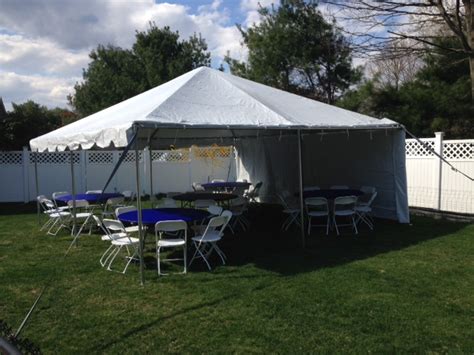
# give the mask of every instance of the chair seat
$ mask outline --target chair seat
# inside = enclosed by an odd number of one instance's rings
[[[314,217],[318,217],[327,216],[328,214],[328,212],[324,211],[309,211],[308,214],[309,216]]]
[[[129,233],[138,233],[139,229],[138,227],[140,226],[137,225],[133,226],[125,227],[126,232]],[[142,230],[145,230],[146,228],[146,226],[142,226]]]
[[[185,245],[185,240],[177,238],[178,239],[162,239],[158,241],[158,246],[161,247],[173,247]]]
[[[76,213],[75,216],[76,219],[81,219],[81,218],[85,219],[93,215],[91,214],[93,213],[87,212],[82,212],[80,213]]]
[[[112,240],[112,244],[115,245],[128,245],[137,244],[139,243],[139,239],[138,238],[130,237],[126,237],[122,238],[117,238],[119,239]]]
[[[111,239],[113,240],[122,238],[126,237],[126,233],[114,233],[109,236],[107,235],[103,235],[101,238],[101,240],[106,241],[110,241]]]
[[[355,207],[355,210],[358,212],[369,213],[373,210],[372,209],[371,207],[367,205],[368,206],[361,205],[360,207],[359,205]]]
[[[354,210],[337,210],[339,211],[335,211],[334,214],[336,216],[349,216],[354,214]]]
[[[200,242],[216,242],[220,240],[221,238],[221,236],[219,232],[208,232],[204,237],[204,238],[201,236],[196,236],[192,238],[193,241]]]
[[[288,214],[292,214],[299,213],[300,211],[300,209],[294,208],[286,208],[288,209],[284,209],[283,212],[284,213]]]

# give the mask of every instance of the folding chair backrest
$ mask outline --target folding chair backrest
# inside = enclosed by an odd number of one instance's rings
[[[346,185],[333,185],[329,188],[332,189],[348,189],[350,188]]]
[[[192,186],[194,191],[205,191],[205,189],[200,183],[194,182],[193,181]]]
[[[101,194],[104,192],[101,190],[90,190],[86,191],[86,194]]]
[[[114,232],[118,231],[121,232],[126,233],[125,228],[121,221],[117,220],[109,219],[103,219],[102,223],[107,230],[113,233]]]
[[[164,198],[161,203],[162,207],[169,208],[176,208],[178,207],[177,204],[176,200],[175,200],[171,198]]]
[[[233,215],[231,211],[227,210],[224,210],[221,215],[222,217],[226,217],[227,219],[227,220],[224,225],[223,225],[221,229],[221,233],[222,233],[226,230],[225,229],[229,223],[232,218]]]
[[[53,201],[52,201],[48,199],[43,199],[43,202],[42,202],[47,210],[56,210],[56,206]]]
[[[343,210],[354,210],[357,201],[357,197],[355,196],[343,196],[335,198],[334,203],[334,211]]]
[[[360,191],[361,191],[365,194],[372,194],[377,191],[376,190],[375,187],[369,186],[362,186],[360,187]]]
[[[134,191],[126,190],[122,192],[122,196],[123,195],[125,199],[129,200],[133,200],[135,195]]]
[[[76,209],[84,209],[89,207],[89,202],[86,200],[77,200],[76,199],[75,204]],[[74,202],[73,200],[69,200],[67,203],[67,205],[71,208],[75,207],[74,206]]]
[[[371,196],[369,200],[367,202],[368,205],[370,206],[373,202],[377,196],[378,192],[377,194],[377,191],[374,191]]]
[[[185,221],[181,220],[171,220],[169,221],[161,221],[156,223],[155,226],[155,232],[172,232],[183,231],[187,231],[187,224]]]
[[[125,207],[119,207],[115,209],[115,214],[117,217],[122,214],[125,213],[133,211],[135,211],[138,209],[134,206],[127,206]]]
[[[209,207],[210,206],[218,204],[213,200],[206,200],[202,199],[204,200],[196,200],[194,203],[194,207],[198,209],[204,209]]]
[[[114,206],[125,203],[124,202],[124,197],[113,197],[106,200],[106,206]]]
[[[259,181],[261,182],[258,182],[255,186],[254,191],[253,189],[254,193],[258,194],[261,187],[262,187],[263,183],[264,182]]]
[[[223,208],[219,206],[215,205],[210,205],[207,209],[210,214],[216,216],[218,216],[222,214],[223,210]]]
[[[60,197],[62,196],[69,195],[69,192],[65,191],[61,191],[63,192],[53,192],[52,195],[53,200],[55,200]]]
[[[312,211],[318,211],[327,212],[329,211],[327,198],[321,197],[312,197],[310,198],[306,198],[304,201],[306,209],[307,212]]]

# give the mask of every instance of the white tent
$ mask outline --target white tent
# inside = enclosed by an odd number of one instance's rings
[[[209,68],[203,67],[187,73],[169,82],[30,141],[31,149],[35,151],[56,151],[97,148],[126,147],[133,141],[135,150],[145,147],[158,148],[196,144],[233,144],[237,147],[239,161],[238,175],[254,181],[263,180],[265,189],[262,194],[269,200],[273,193],[282,189],[294,190],[299,186],[300,192],[304,184],[342,184],[375,186],[379,193],[375,214],[404,223],[409,221],[406,184],[404,140],[405,136],[403,127],[396,122],[386,119],[381,120],[308,99]]]

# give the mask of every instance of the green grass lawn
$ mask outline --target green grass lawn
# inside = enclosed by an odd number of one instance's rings
[[[289,353],[304,352],[410,352],[455,352],[472,353],[474,349],[474,226],[414,216],[411,226],[378,221],[376,232],[363,232],[360,236],[324,237],[314,233],[305,250],[298,248],[299,232],[279,233],[280,215],[274,207],[254,207],[252,214],[256,221],[250,233],[226,237],[222,244],[230,262],[209,272],[201,263],[194,264],[187,275],[176,275],[158,278],[153,253],[149,248],[146,257],[146,286],[139,286],[138,265],[131,265],[126,275],[108,272],[97,262],[107,245],[96,236],[84,236],[63,263],[62,257],[71,239],[65,232],[59,237],[47,236],[39,230],[36,217],[27,207],[0,206],[0,317],[16,329],[41,289],[53,273],[54,280],[22,334],[39,346],[44,353],[134,353],[169,352],[201,353],[218,352],[258,353],[267,352]]]

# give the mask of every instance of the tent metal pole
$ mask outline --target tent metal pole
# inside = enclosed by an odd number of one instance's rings
[[[152,152],[150,144],[148,147],[149,153],[149,169],[150,187],[150,200],[153,204],[154,200],[153,183],[153,167]]]
[[[302,246],[304,248],[306,244],[305,226],[304,221],[304,210],[303,187],[303,174],[302,151],[302,143],[301,130],[297,130],[298,145],[298,149],[299,175],[299,189],[300,211],[300,215]]]
[[[71,234],[73,236],[76,228],[76,195],[75,176],[74,169],[73,152],[74,151],[70,150],[70,159],[71,177],[71,181],[73,208],[73,222]]]
[[[139,241],[139,247],[140,269],[140,282],[143,287],[144,284],[144,257],[143,253],[144,247],[143,238],[142,211],[140,186],[139,157],[139,153],[137,144],[138,140],[137,139],[135,146],[136,178],[137,200],[138,225]]]
[[[37,204],[37,213],[38,225],[40,225],[40,204],[38,200],[39,192],[38,170],[37,167],[37,152],[33,152],[34,156],[34,162],[35,180],[35,185],[37,200],[36,198]]]

